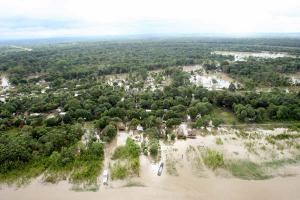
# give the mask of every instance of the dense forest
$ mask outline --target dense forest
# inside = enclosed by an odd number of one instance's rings
[[[169,40],[165,39],[159,40],[143,40],[121,41],[91,42],[34,45],[29,47],[35,49],[31,52],[26,51],[12,52],[3,47],[3,51],[0,54],[0,70],[10,74],[13,83],[26,82],[25,77],[36,73],[46,73],[52,76],[60,76],[65,79],[80,78],[93,75],[98,76],[117,73],[125,73],[143,68],[150,70],[165,68],[171,66],[179,66],[201,64],[206,61],[218,61],[233,60],[232,56],[224,56],[210,53],[217,50],[250,51],[270,51],[279,52],[281,51],[290,52],[296,55],[300,54],[300,47],[299,40],[295,39],[264,39],[212,39],[208,38],[204,39],[186,39]],[[282,72],[282,70],[292,73],[299,69],[299,59],[286,58],[273,61],[254,61],[257,63],[248,63],[245,65],[264,65],[264,68],[256,67],[265,73],[269,73],[273,70],[269,66],[278,65],[283,68],[276,71]],[[244,69],[236,69],[238,66],[234,65],[230,68],[234,68],[232,73],[236,74],[234,69],[243,73]],[[223,70],[228,71],[228,67]]]
[[[13,88],[7,101],[0,104],[0,180],[18,176],[17,170],[34,167],[39,169],[38,173],[47,171],[47,181],[55,181],[57,177],[51,175],[61,170],[72,171],[71,177],[73,181],[95,179],[101,168],[101,162],[104,158],[102,143],[94,136],[84,148],[80,142],[85,131],[83,127],[85,123],[91,123],[100,137],[101,141],[109,143],[116,135],[121,122],[131,129],[141,125],[154,143],[160,138],[166,138],[168,134],[173,135],[173,130],[183,122],[189,122],[194,129],[209,126],[210,120],[215,128],[226,123],[226,119],[215,113],[217,109],[232,114],[236,119],[235,123],[253,123],[287,121],[286,122],[300,121],[300,91],[288,92],[275,87],[292,85],[286,75],[300,72],[300,58],[259,59],[251,58],[244,62],[233,62],[233,56],[224,56],[210,53],[217,50],[261,51],[292,52],[295,56],[300,54],[300,40],[292,39],[185,39],[172,40],[145,40],[96,42],[31,45],[32,51],[21,51],[17,52],[7,51],[7,47],[0,49],[0,71],[8,76]],[[202,64],[207,71],[222,71],[245,85],[245,91],[232,88],[221,90],[210,90],[190,83],[190,75],[180,66]],[[146,80],[153,70],[160,70],[154,76],[155,84],[159,84],[165,79],[170,80],[168,84],[163,85],[163,89],[152,90],[146,87]],[[124,80],[110,84],[106,75],[118,74],[128,72],[128,77]],[[253,88],[260,85],[272,87],[270,92],[256,92]],[[135,146],[128,141],[129,148]],[[295,129],[299,128],[299,124],[295,123]],[[150,148],[152,153],[157,150]]]

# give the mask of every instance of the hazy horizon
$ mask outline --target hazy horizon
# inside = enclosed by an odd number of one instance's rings
[[[280,0],[276,1],[266,0],[251,0],[244,1],[230,0],[226,1],[216,0],[206,1],[198,0],[184,0],[186,1],[170,0],[161,1],[155,0],[151,1],[133,0],[122,1],[116,0],[107,1],[85,0],[60,0],[29,0],[25,1],[15,0],[6,1],[0,0],[0,40],[11,40],[45,38],[70,37],[90,37],[113,36],[142,35],[178,35],[201,34],[209,34],[216,35],[221,34],[239,36],[247,36],[255,34],[266,34],[293,33],[297,35],[300,33],[300,2],[296,0]]]

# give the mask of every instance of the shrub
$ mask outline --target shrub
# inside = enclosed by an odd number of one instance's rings
[[[60,123],[60,119],[59,119],[55,117],[51,117],[45,120],[45,125],[48,126],[56,126]]]
[[[168,119],[166,123],[167,127],[171,128],[172,127],[180,124],[182,120],[179,118],[170,118],[172,119]]]
[[[220,167],[224,166],[224,161],[223,154],[220,153],[214,150],[210,149],[206,149],[206,150],[202,155],[203,161],[206,166],[214,170]]]
[[[129,163],[130,167],[129,168],[131,169],[131,173],[134,174],[138,175],[139,173],[140,165],[139,158],[133,158],[135,159],[131,159]]]
[[[117,134],[117,130],[115,126],[111,124],[110,124],[106,126],[103,131],[101,135],[105,141],[110,142]]]
[[[212,125],[215,127],[217,127],[221,124],[225,122],[221,119],[219,118],[213,118],[212,121]]]
[[[126,142],[126,145],[117,147],[113,154],[112,159],[115,160],[119,160],[111,169],[112,179],[123,179],[129,175],[138,175],[139,173],[140,165],[139,158],[140,152],[140,148],[137,144],[136,145],[132,139],[128,138]]]
[[[134,142],[131,138],[128,138],[126,141],[126,145],[124,146],[120,146],[116,148],[113,154],[112,159],[125,159],[134,158],[138,158],[140,153],[140,147],[136,144]]]
[[[173,132],[171,135],[171,139],[172,141],[175,140],[176,136]]]
[[[155,157],[156,156],[158,155],[160,147],[159,141],[158,139],[154,139],[154,138],[150,140],[149,143],[149,149],[150,155]]]
[[[216,138],[216,144],[219,145],[223,145],[223,142],[221,138]]]
[[[204,116],[200,118],[197,119],[195,123],[192,124],[192,127],[195,128],[199,128],[204,127],[206,128],[209,124],[210,119],[209,116],[205,115],[207,116]]]
[[[118,179],[122,179],[126,178],[127,174],[127,170],[126,167],[122,165],[119,162],[115,164],[111,167],[110,171],[111,173],[111,177],[113,180]]]

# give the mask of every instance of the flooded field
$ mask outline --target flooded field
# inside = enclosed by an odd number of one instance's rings
[[[190,80],[190,82],[198,86],[203,86],[203,87],[208,89],[209,90],[213,90],[228,89],[230,84],[233,83],[234,83],[236,87],[237,85],[236,81],[230,78],[225,74],[220,72],[215,72],[217,73],[205,73],[199,74],[195,73],[191,75]]]
[[[237,86],[236,81],[224,73],[220,72],[206,72],[204,68],[200,65],[190,65],[188,66],[182,66],[184,72],[190,73],[191,75],[189,80],[193,84],[204,87],[210,90],[216,90],[227,89],[232,81]],[[147,79],[143,82],[144,88],[142,89],[149,89],[152,91],[159,90],[163,90],[163,86],[170,85],[171,81],[170,77],[165,76],[161,74],[161,80],[159,83],[155,81],[155,77],[162,73],[162,70],[152,70],[148,75]],[[112,85],[124,86],[127,91],[131,88],[137,89],[131,82],[130,84],[129,75],[125,73],[123,74],[109,75],[105,76],[106,80],[109,85],[114,86]]]
[[[38,178],[28,185],[18,188],[10,186],[1,185],[0,196],[2,200],[33,200],[42,199],[49,200],[104,199],[200,199],[273,199],[300,199],[299,187],[300,183],[300,169],[299,165],[292,164],[281,167],[271,172],[272,177],[264,180],[243,180],[234,176],[224,169],[214,171],[208,168],[203,162],[202,153],[205,148],[211,148],[223,153],[225,160],[230,159],[245,159],[259,163],[282,158],[291,158],[296,153],[297,149],[294,145],[299,144],[299,139],[287,140],[283,142],[293,144],[282,147],[277,145],[284,145],[282,141],[268,142],[267,137],[282,134],[296,134],[296,132],[290,131],[282,128],[270,130],[260,129],[254,129],[240,130],[222,127],[216,130],[219,134],[215,134],[212,130],[207,130],[209,133],[199,130],[196,139],[176,140],[173,142],[160,141],[161,147],[161,159],[155,162],[150,157],[143,155],[140,156],[140,176],[116,181],[109,180],[108,186],[100,185],[99,190],[93,191],[76,191],[73,186],[65,181],[62,181],[57,184],[44,184],[40,178]],[[130,137],[134,138],[139,133],[134,133],[130,131],[120,131],[116,139],[106,147],[105,152],[106,159],[104,163],[104,169],[108,169],[112,152],[117,146],[124,145],[127,138]],[[161,176],[157,175],[158,166],[159,161],[164,162],[164,167]],[[215,142],[220,139],[223,142]],[[249,142],[255,146],[248,145]]]
[[[203,86],[203,87],[208,89],[209,90],[220,90],[225,88],[226,89],[229,87],[230,83],[234,83],[237,87],[237,85],[236,81],[229,77],[224,73],[220,72],[209,72],[204,69],[201,65],[194,65],[190,66],[184,66],[182,70],[191,74],[190,79],[189,79],[191,83],[196,85],[199,86]]]
[[[20,50],[25,51],[29,51],[29,52],[33,50],[31,48],[27,48],[20,46],[11,45],[10,47]]]
[[[203,76],[205,75],[192,75],[190,79],[191,83],[193,83],[199,86],[201,85],[205,88],[209,89],[210,90],[220,89],[227,88],[229,87],[230,83],[229,81],[221,79],[219,76],[215,75],[209,76],[210,75]]]
[[[287,57],[296,58],[296,56],[288,54],[289,53],[281,52],[270,52],[266,51],[260,52],[243,52],[225,51],[216,51],[211,53],[216,54],[218,54],[228,56],[234,56],[234,61],[245,61],[246,59],[250,57],[265,58],[276,58]]]

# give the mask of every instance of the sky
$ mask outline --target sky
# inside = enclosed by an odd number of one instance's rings
[[[259,33],[300,32],[300,0],[146,0],[33,0],[0,0],[0,39],[45,38],[53,37],[84,36],[132,35],[141,34],[172,34],[217,33],[238,34]]]

